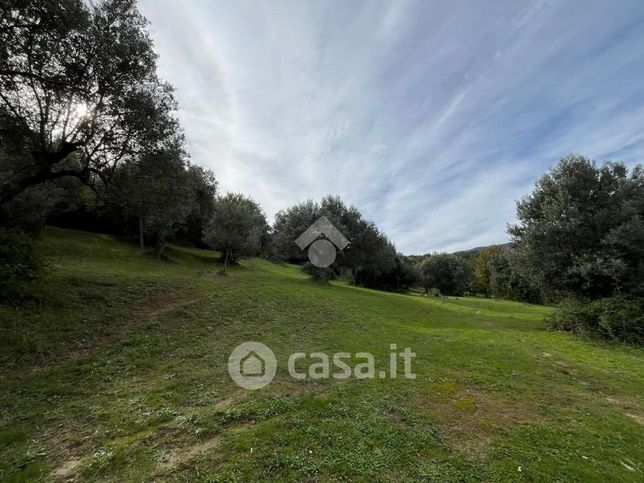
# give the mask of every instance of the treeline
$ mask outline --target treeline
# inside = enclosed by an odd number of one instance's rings
[[[516,254],[513,244],[486,247],[477,252],[460,252],[452,254],[440,253],[414,258],[418,267],[421,283],[427,295],[431,290],[436,295],[477,295],[533,303],[544,303],[544,298],[540,289],[527,281],[513,260]]]

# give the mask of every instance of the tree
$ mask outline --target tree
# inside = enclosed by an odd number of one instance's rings
[[[348,207],[339,197],[330,195],[323,198],[319,204],[311,200],[293,206],[277,213],[273,231],[273,246],[276,258],[296,263],[304,263],[307,259],[307,253],[299,248],[294,242],[303,232],[321,216],[325,216],[350,242],[349,246],[338,252],[333,268],[341,271],[349,269],[353,284],[377,288],[391,287],[386,276],[397,269],[395,247],[372,221],[365,220],[357,208],[352,206]]]
[[[385,290],[398,291],[406,290],[420,282],[420,274],[415,264],[406,257],[399,253],[394,257],[394,265],[392,269],[383,273],[376,281],[376,286]]]
[[[351,269],[354,284],[372,288],[384,288],[381,284],[384,277],[396,268],[396,248],[373,223],[358,218],[350,230],[351,238],[351,245],[344,264]]]
[[[517,216],[520,222],[508,229],[516,245],[516,269],[534,286],[540,287],[553,300],[568,295],[597,299],[617,293],[640,295],[644,294],[644,170],[640,164],[630,172],[623,164],[608,162],[599,168],[594,161],[579,155],[570,155],[562,160],[547,174],[538,181],[533,192],[517,203]]]
[[[30,280],[36,277],[42,264],[42,260],[33,237],[22,232],[20,230],[0,228],[0,302],[5,302],[11,299],[15,294],[12,285],[17,282],[25,280]]]
[[[137,10],[135,0],[105,0],[96,4],[75,0],[48,1],[30,0],[6,0],[0,7],[0,144],[4,146],[7,164],[0,173],[0,205],[4,205],[29,187],[54,179],[71,176],[92,184],[98,179],[106,181],[121,162],[149,150],[154,150],[176,131],[177,122],[173,114],[176,107],[171,87],[158,79],[156,73],[156,55],[145,27],[146,21]]]
[[[435,254],[426,258],[419,266],[422,282],[427,294],[430,288],[437,288],[442,294],[449,295],[462,295],[469,290],[473,275],[470,266],[464,259],[452,254]]]
[[[474,285],[476,290],[481,292],[489,299],[491,295],[490,280],[491,274],[490,265],[490,261],[501,248],[496,246],[492,246],[482,250],[474,260]]]
[[[217,198],[214,204],[213,215],[205,230],[204,242],[214,249],[221,251],[224,264],[223,273],[227,273],[227,266],[229,262],[233,262],[244,256],[256,255],[260,249],[262,238],[266,232],[268,227],[265,216],[258,204],[251,199],[241,194],[229,193],[224,196]]]
[[[515,300],[531,303],[543,303],[543,294],[541,288],[534,284],[532,280],[525,276],[523,271],[518,267],[517,258],[517,249],[501,249],[494,252],[488,261],[489,277],[489,288],[490,292],[495,298]]]
[[[123,165],[114,176],[112,189],[113,197],[124,209],[126,215],[135,216],[138,220],[140,246],[144,249],[144,234],[153,235],[156,242],[156,254],[159,259],[164,259],[167,238],[176,231],[187,219],[195,203],[196,193],[186,166],[185,155],[181,138],[177,138],[174,145],[146,154]]]
[[[307,259],[307,254],[293,242],[321,216],[319,204],[311,200],[305,202],[296,204],[284,210],[280,210],[275,216],[272,238],[274,254],[275,258],[294,263],[304,263]]]
[[[187,172],[187,181],[193,194],[192,198],[193,200],[187,218],[179,230],[179,237],[186,242],[197,246],[203,243],[204,230],[208,222],[213,215],[215,199],[218,185],[214,173],[199,166],[195,165],[189,165]]]

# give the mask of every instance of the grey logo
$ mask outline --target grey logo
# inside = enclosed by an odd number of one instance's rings
[[[336,247],[342,250],[350,243],[339,230],[337,230],[325,216],[322,216],[294,241],[302,251],[309,245],[308,256],[312,264],[320,268],[325,268],[331,265],[335,261],[336,255]],[[319,238],[322,234],[327,238],[323,239]]]
[[[229,356],[228,367],[231,378],[241,387],[248,389],[258,389],[263,387],[270,383],[276,374],[276,359],[274,354],[269,347],[264,344],[257,342],[245,342],[236,347]]]

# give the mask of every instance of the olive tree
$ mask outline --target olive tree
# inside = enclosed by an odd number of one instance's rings
[[[449,295],[462,295],[469,290],[473,276],[472,271],[468,263],[462,258],[456,255],[443,253],[431,255],[421,262],[419,266],[422,284],[427,294],[430,288],[438,289],[442,294]]]
[[[261,247],[261,241],[268,228],[265,216],[258,204],[250,198],[238,193],[229,193],[216,199],[213,208],[213,215],[206,227],[203,239],[206,244],[216,250],[221,251],[224,265],[222,273],[226,273],[228,264],[242,257],[256,255]]]
[[[333,268],[342,271],[346,270],[350,272],[352,282],[357,285],[373,287],[401,286],[390,281],[396,278],[394,272],[400,269],[395,247],[377,227],[374,223],[365,219],[356,207],[346,205],[339,197],[330,195],[323,198],[320,203],[310,200],[295,205],[277,213],[273,230],[273,246],[276,258],[302,264],[307,258],[307,252],[299,248],[294,242],[303,232],[321,216],[325,216],[350,242],[349,246],[338,252]]]

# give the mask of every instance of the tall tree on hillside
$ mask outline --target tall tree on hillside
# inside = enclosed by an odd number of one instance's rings
[[[265,216],[258,204],[251,199],[241,194],[229,193],[224,196],[217,198],[214,204],[213,216],[205,229],[204,242],[216,250],[221,251],[224,264],[223,273],[227,273],[227,267],[229,263],[235,261],[244,256],[252,256],[257,254],[261,247],[261,241],[268,228]]]
[[[277,214],[273,232],[273,244],[276,258],[297,263],[304,262],[307,258],[307,253],[299,248],[294,242],[310,225],[323,215],[350,241],[350,246],[338,252],[333,270],[350,270],[353,284],[374,287],[385,285],[391,286],[387,280],[387,275],[395,276],[392,272],[402,267],[396,261],[397,256],[395,247],[373,223],[365,219],[356,207],[346,205],[339,197],[330,195],[323,198],[319,204],[310,200],[281,211]]]
[[[32,186],[54,179],[72,176],[91,184],[97,179],[107,179],[123,161],[148,149],[159,149],[161,143],[176,130],[176,121],[173,116],[175,105],[171,88],[157,79],[156,71],[156,55],[145,27],[147,21],[138,13],[135,0],[106,0],[94,4],[78,0],[45,1],[39,0],[5,0],[0,6],[0,144],[4,145],[8,161],[0,172],[0,206]]]
[[[379,229],[371,222],[365,220],[360,217],[349,223],[351,240],[350,250],[346,250],[345,264],[351,271],[354,284],[375,288],[378,287],[378,282],[381,277],[396,269],[396,248]]]
[[[297,263],[305,262],[308,255],[295,244],[295,240],[317,220],[321,215],[319,204],[311,200],[308,200],[279,211],[275,216],[275,221],[273,225],[272,241],[275,258],[290,262]]]
[[[156,242],[156,254],[159,259],[164,259],[167,238],[173,233],[186,221],[196,202],[196,193],[189,172],[186,168],[185,153],[180,139],[177,139],[175,144],[146,154],[121,167],[115,175],[111,192],[118,203],[125,209],[126,213],[138,219],[140,247],[144,249],[144,238],[146,234],[153,236]]]
[[[609,162],[599,168],[594,161],[579,155],[569,155],[539,180],[533,192],[517,204],[518,224],[508,228],[516,243],[517,265],[524,275],[555,299],[568,294],[596,299],[618,293],[642,295],[644,291],[644,168],[640,165],[629,171],[623,164]]]

